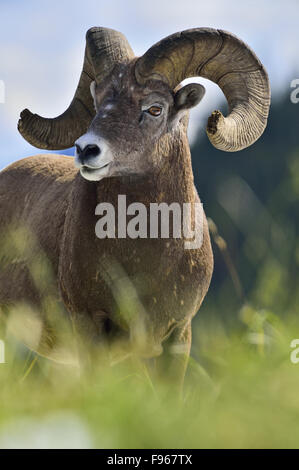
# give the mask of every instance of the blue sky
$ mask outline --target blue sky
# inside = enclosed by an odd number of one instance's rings
[[[234,33],[250,45],[267,68],[274,93],[282,93],[290,90],[290,79],[299,78],[299,55],[298,34],[299,0],[215,0],[211,1],[195,0],[52,0],[0,0],[0,79],[5,83],[5,102],[0,104],[0,168],[22,157],[38,153],[36,149],[28,144],[18,133],[16,127],[20,111],[27,107],[32,111],[47,117],[53,117],[64,111],[71,100],[77,84],[83,60],[85,31],[92,26],[105,26],[124,32],[137,56],[143,54],[152,44],[171,33],[189,28],[205,26],[224,29]],[[196,131],[204,133],[206,119],[222,97],[222,93],[215,84],[199,79],[207,87],[207,93],[200,105],[192,112],[189,135],[192,141]]]

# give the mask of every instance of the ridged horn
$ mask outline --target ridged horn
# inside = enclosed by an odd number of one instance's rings
[[[210,141],[216,148],[227,151],[237,151],[247,147],[255,142],[262,134],[266,126],[270,104],[270,87],[267,72],[253,51],[241,40],[229,32],[208,28],[196,28],[177,33],[167,37],[154,45],[136,62],[135,73],[138,83],[143,84],[150,79],[158,79],[168,83],[173,90],[183,79],[194,77],[203,77],[216,83],[222,90],[228,102],[229,108],[229,115],[225,118],[220,111],[214,111],[208,119],[207,132]]]
[[[44,118],[36,114],[32,114],[28,109],[22,111],[18,125],[18,130],[27,141],[34,146],[44,149],[53,150],[65,149],[73,146],[76,139],[86,132],[95,114],[94,106],[90,91],[90,84],[94,79],[98,85],[111,71],[116,63],[126,63],[134,58],[134,54],[125,36],[118,32],[107,28],[95,27],[88,30],[86,36],[86,46],[83,67],[78,86],[71,104],[65,112],[56,118]]]

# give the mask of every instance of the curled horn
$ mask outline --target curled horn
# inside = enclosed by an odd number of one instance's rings
[[[235,36],[225,31],[207,28],[198,28],[176,33],[167,37],[153,46],[137,61],[135,71],[136,79],[142,85],[149,79],[158,79],[168,83],[173,90],[182,80],[191,77],[203,77],[216,83],[222,89],[230,107],[228,116],[224,117],[220,111],[214,111],[208,119],[207,132],[210,141],[216,148],[227,151],[237,151],[247,147],[255,142],[262,134],[266,126],[270,104],[270,88],[267,72],[253,51],[243,42]]]
[[[70,105],[64,113],[55,118],[44,118],[36,114],[32,114],[28,109],[22,111],[18,125],[18,130],[29,143],[39,148],[53,150],[57,150],[72,147],[76,139],[86,132],[95,114],[94,104],[90,92],[90,85],[93,80],[98,84],[110,73],[116,63],[125,63],[134,58],[134,54],[129,44],[124,36],[120,33],[111,29],[95,27],[88,30],[86,36],[86,46],[83,67],[78,86],[73,99]]]

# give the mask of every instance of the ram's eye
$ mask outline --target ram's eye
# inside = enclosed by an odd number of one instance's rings
[[[153,116],[157,117],[158,116],[161,114],[162,110],[162,108],[158,106],[151,106],[151,107],[147,109],[147,112]]]

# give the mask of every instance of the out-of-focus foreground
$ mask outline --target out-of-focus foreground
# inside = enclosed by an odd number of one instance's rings
[[[199,321],[194,336],[194,350],[187,374],[183,401],[178,404],[167,384],[152,385],[146,367],[136,361],[124,362],[111,366],[99,356],[97,369],[92,373],[80,376],[77,369],[58,365],[32,355],[27,360],[24,351],[15,345],[10,337],[6,351],[6,364],[0,364],[1,398],[0,421],[0,447],[47,447],[148,448],[228,448],[298,447],[299,434],[298,423],[298,408],[299,366],[290,362],[290,342],[299,327],[299,319],[286,318],[282,321],[269,312],[259,312],[244,306],[241,312],[236,329],[227,333],[218,318]]]

